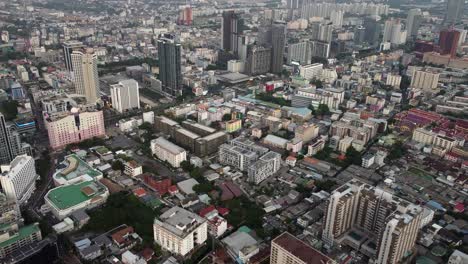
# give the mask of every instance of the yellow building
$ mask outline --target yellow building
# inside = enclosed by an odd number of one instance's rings
[[[232,120],[228,121],[225,123],[226,129],[227,132],[230,133],[234,132],[242,128],[242,121],[239,119],[234,119],[236,120]]]

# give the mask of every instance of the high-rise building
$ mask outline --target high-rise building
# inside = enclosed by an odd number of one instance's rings
[[[366,34],[366,30],[363,26],[359,26],[355,29],[354,34],[354,43],[359,45],[364,43],[365,41]]]
[[[25,155],[19,155],[8,165],[1,165],[2,173],[0,177],[0,182],[3,190],[7,198],[13,200],[17,200],[19,204],[22,204],[28,200],[35,189],[35,182],[38,176],[36,173],[34,160],[31,156]]]
[[[111,86],[110,88],[112,104],[113,108],[122,113],[123,112],[130,109],[140,109],[139,91],[139,87],[138,82],[132,79],[131,79],[121,81],[117,84]]]
[[[421,89],[425,91],[432,91],[437,88],[439,79],[439,73],[423,71],[424,70],[419,70],[417,71],[413,71],[410,87]]]
[[[155,219],[153,227],[155,243],[159,245],[164,249],[172,253],[185,256],[198,246],[204,243],[207,239],[208,227],[206,219],[203,218],[196,214],[182,208],[176,206],[168,210]]]
[[[301,0],[287,0],[287,3],[286,4],[288,9],[297,9],[301,8],[303,1]]]
[[[168,95],[176,97],[182,95],[182,84],[181,61],[181,47],[180,43],[176,43],[172,36],[166,35],[158,40],[159,68],[159,77],[161,81],[162,87],[162,91]]]
[[[176,168],[180,167],[180,163],[186,160],[186,150],[161,137],[151,140],[151,146],[152,154],[157,156],[161,160],[168,162],[172,166]]]
[[[272,240],[271,245],[270,264],[286,264],[284,263],[293,264],[335,264],[335,261],[314,248],[310,246],[296,237],[287,232],[285,232]]]
[[[329,42],[315,41],[311,41],[311,56],[314,57],[322,58],[327,59],[329,56],[330,52],[330,48],[331,44]]]
[[[238,14],[233,11],[227,11],[222,13],[222,19],[221,30],[222,36],[221,45],[221,49],[232,52],[232,53],[237,54],[238,50],[238,36],[242,34],[243,22],[239,14]]]
[[[285,46],[286,32],[286,25],[278,23],[274,23],[271,27],[271,57],[272,55],[271,62],[271,67],[270,71],[273,73],[281,73],[283,66],[284,50]]]
[[[79,112],[79,109],[74,108],[69,112],[65,112],[53,114],[44,113],[44,120],[47,130],[51,149],[59,149],[65,147],[69,144],[81,142],[81,141],[95,137],[101,137],[105,136],[105,130],[103,112],[99,111]]]
[[[0,164],[7,164],[11,162],[16,156],[23,154],[27,154],[31,153],[31,149],[30,145],[21,142],[20,136],[17,131],[17,127],[12,123],[6,121],[4,115],[0,112]]]
[[[246,73],[250,75],[256,75],[268,73],[270,69],[271,55],[271,48],[255,45],[250,45],[248,48],[246,65],[245,66]]]
[[[419,9],[412,9],[408,11],[408,13],[406,22],[407,38],[408,39],[412,37],[416,37],[418,33],[418,30],[420,26],[422,18],[421,10]]]
[[[341,28],[343,23],[343,20],[344,12],[340,10],[332,10],[330,15],[330,19],[332,23],[334,28]]]
[[[310,46],[311,46],[309,41],[302,41],[298,43],[289,44],[288,46],[287,59],[287,64],[289,65],[293,62],[297,62],[302,65],[310,64],[311,62],[311,53]]]
[[[321,41],[325,42],[330,43],[332,38],[333,26],[330,22],[330,24],[326,24],[321,22],[315,22],[311,24],[310,23],[311,33],[311,40]]]
[[[179,16],[177,22],[180,25],[192,25],[193,21],[193,17],[192,8],[191,6],[183,6],[179,7]]]
[[[82,42],[76,41],[66,41],[65,43],[64,41],[63,48],[64,60],[66,69],[70,72],[73,72],[72,53],[76,50],[81,50],[84,46]]]
[[[393,19],[393,18],[386,21],[385,24],[383,38],[382,42],[389,42],[394,45],[398,45],[403,44],[406,42],[407,31],[403,30],[402,29],[402,25],[399,19]]]
[[[324,227],[322,238],[328,248],[336,244],[345,244],[365,254],[379,264],[397,263],[403,259],[409,251],[413,250],[421,223],[423,208],[411,203],[382,190],[357,180],[352,180],[334,191],[327,202],[327,207],[324,218]],[[376,234],[371,236],[366,234]]]
[[[97,102],[100,98],[99,79],[97,65],[97,56],[92,49],[87,49],[86,51],[82,50],[78,51],[73,51],[71,55],[73,67],[75,90],[77,94],[84,95],[86,99],[87,103],[93,104]]]
[[[460,36],[460,32],[456,30],[452,29],[445,29],[440,32],[439,40],[440,54],[443,55],[450,55],[452,58],[456,56],[457,49]]]
[[[381,24],[373,17],[366,17],[365,19],[364,17],[363,25],[365,29],[365,41],[370,45],[375,45],[378,43],[380,34],[382,30]]]
[[[447,4],[445,17],[444,22],[445,25],[453,25],[458,23],[462,20],[465,13],[465,9],[464,11],[465,5],[465,1],[463,0],[447,0]]]

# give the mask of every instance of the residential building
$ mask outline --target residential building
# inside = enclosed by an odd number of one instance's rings
[[[98,74],[97,61],[97,56],[92,49],[87,49],[85,52],[84,50],[78,51],[73,51],[71,56],[73,67],[75,90],[76,94],[83,95],[86,99],[87,103],[92,104],[96,103],[100,98],[99,78]]]
[[[13,253],[23,246],[30,245],[36,243],[42,240],[42,236],[40,228],[38,222],[27,226],[20,227],[17,223],[10,223],[1,227],[0,246],[0,259],[4,259],[9,255]]]
[[[7,122],[3,114],[0,112],[0,164],[9,164],[16,156],[24,154],[31,154],[31,147],[27,144],[21,142],[20,135],[17,130],[16,126],[12,122]]]
[[[287,61],[287,65],[291,65],[292,62],[296,62],[300,64],[301,65],[306,65],[311,63],[311,52],[310,48],[311,46],[309,41],[301,41],[297,43],[288,44]]]
[[[44,121],[48,134],[50,146],[53,149],[58,149],[66,147],[68,144],[77,143],[87,139],[91,139],[95,137],[105,137],[104,117],[102,111],[98,111],[80,112],[77,108],[73,108],[70,112],[65,112],[52,114],[44,113]]]
[[[468,263],[468,254],[467,254],[463,252],[458,250],[454,250],[454,251],[450,256],[448,261],[447,264],[461,264]]]
[[[349,246],[373,259],[376,264],[397,263],[407,256],[407,252],[412,251],[416,241],[421,222],[423,209],[418,205],[413,204],[373,186],[364,183],[358,180],[352,180],[334,191],[327,202],[324,220],[324,226],[322,238],[328,248],[336,244],[344,244]],[[376,234],[376,236],[370,236],[366,234]]]
[[[291,264],[335,264],[336,262],[330,258],[314,248],[310,246],[296,237],[287,232],[285,232],[280,235],[272,240],[271,245],[270,264],[282,264],[286,263]]]
[[[140,109],[139,91],[139,87],[138,82],[132,79],[128,79],[130,80],[125,80],[121,81],[117,84],[111,85],[110,90],[111,95],[112,107],[121,113],[127,110],[136,109]]]
[[[80,50],[85,47],[84,46],[82,42],[76,41],[65,41],[63,45],[63,55],[66,69],[70,72],[73,72],[72,53],[76,50]]]
[[[410,9],[408,12],[406,23],[407,35],[407,39],[414,37],[417,37],[418,31],[419,28],[422,21],[422,13],[420,9]]]
[[[226,128],[226,132],[231,133],[236,131],[242,128],[242,120],[240,119],[236,119],[228,121],[225,124]]]
[[[182,148],[163,138],[162,136],[158,138],[151,141],[151,148],[153,155],[164,161],[167,161],[172,166],[176,168],[180,167],[180,162],[187,160],[186,155],[186,151]]]
[[[16,200],[20,205],[24,203],[31,197],[32,193],[36,189],[35,183],[38,177],[35,167],[34,159],[30,156],[25,154],[17,156],[9,165],[1,165],[2,173],[0,177],[0,182],[3,190],[7,198],[12,200]]]
[[[155,219],[153,227],[154,231],[154,237],[155,243],[159,245],[164,249],[172,253],[185,256],[193,251],[193,249],[202,244],[207,240],[208,226],[205,219],[187,210],[176,206],[168,210]]]
[[[181,61],[181,54],[182,48],[180,43],[176,43],[173,37],[166,35],[164,37],[159,39],[157,45],[158,45],[159,63],[160,61],[159,74],[159,78],[161,81],[162,86],[162,90],[165,94],[176,97],[182,94],[182,84]]]
[[[271,66],[270,71],[277,74],[281,73],[283,68],[283,63],[284,53],[286,38],[286,25],[279,23],[274,23],[271,27]]]
[[[425,71],[421,70],[413,71],[410,87],[422,89],[424,91],[429,91],[427,92],[433,91],[437,88],[439,80],[439,73]]]
[[[264,155],[259,158],[255,163],[248,168],[248,175],[249,181],[258,184],[267,178],[274,174],[280,169],[281,165],[281,154],[271,151]]]
[[[142,166],[135,161],[133,160],[129,161],[127,161],[124,165],[124,173],[129,176],[132,177],[134,177],[142,174],[143,172]]]
[[[427,130],[423,128],[418,128],[413,131],[412,140],[414,140],[414,141],[428,145],[432,145],[434,141],[436,134],[431,131]]]
[[[249,261],[253,256],[259,252],[259,244],[255,238],[249,233],[250,229],[244,226],[238,229],[237,231],[222,239],[222,241],[226,246],[227,252],[231,257],[231,258],[236,260],[236,262],[240,264],[245,263],[249,263]]]

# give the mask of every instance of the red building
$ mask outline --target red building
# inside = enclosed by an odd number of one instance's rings
[[[183,6],[179,11],[179,16],[177,22],[180,25],[192,25],[193,21],[192,8],[191,6]]]
[[[448,29],[440,31],[439,42],[440,54],[443,55],[450,55],[452,58],[456,56],[456,54],[458,43],[460,36],[460,32],[452,29]]]
[[[158,178],[152,175],[148,174],[143,174],[142,177],[143,182],[154,191],[155,191],[161,196],[165,195],[169,190],[172,184],[171,180],[167,178]]]

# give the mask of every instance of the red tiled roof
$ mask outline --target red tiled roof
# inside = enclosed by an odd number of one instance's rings
[[[335,263],[333,260],[319,251],[308,245],[294,236],[286,232],[275,238],[272,242],[272,247],[274,243],[275,244],[286,250],[300,259],[307,264],[318,264]]]
[[[127,227],[123,229],[118,231],[111,235],[112,239],[118,244],[120,244],[124,243],[126,239],[125,237],[129,235],[130,234],[134,233],[134,231],[133,227]]]
[[[168,190],[169,193],[175,193],[179,190],[178,189],[176,185],[173,185],[169,187]]]
[[[217,209],[215,207],[214,205],[211,205],[203,209],[199,212],[199,215],[202,217],[204,217],[209,213]]]
[[[142,188],[138,188],[136,189],[132,192],[136,195],[134,196],[141,197],[143,196],[146,195],[146,191]]]
[[[230,210],[227,208],[222,207],[218,207],[217,209],[219,214],[223,216],[227,215],[228,213],[229,215]]]

